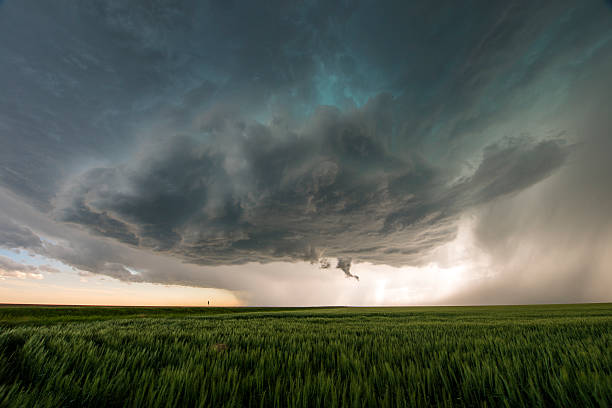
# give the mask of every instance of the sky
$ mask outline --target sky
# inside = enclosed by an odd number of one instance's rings
[[[600,0],[345,1],[115,0],[3,0],[0,9],[0,303],[167,305],[402,305],[612,302],[612,2]]]

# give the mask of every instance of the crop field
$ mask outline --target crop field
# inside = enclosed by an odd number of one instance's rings
[[[308,406],[343,407],[401,407],[405,406],[612,407],[612,304],[473,307],[256,309],[252,308],[186,308],[0,307],[0,407],[163,407],[180,406],[213,407],[304,407]]]

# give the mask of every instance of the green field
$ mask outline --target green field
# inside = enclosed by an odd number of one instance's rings
[[[231,407],[358,406],[381,407],[413,406],[612,407],[612,304],[578,305],[411,308],[316,308],[308,309],[196,308],[0,307],[0,407],[47,407],[114,406],[169,407],[174,406]]]

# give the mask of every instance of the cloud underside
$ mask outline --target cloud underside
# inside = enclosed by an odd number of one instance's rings
[[[54,202],[56,219],[86,227],[89,231],[134,246],[171,254],[192,263],[211,265],[300,260],[318,262],[326,257],[341,258],[337,267],[350,276],[351,259],[397,266],[420,264],[432,249],[455,238],[457,218],[466,210],[500,197],[520,191],[547,177],[564,162],[569,150],[560,139],[535,142],[529,138],[509,139],[485,148],[479,165],[473,174],[460,178],[427,162],[417,154],[394,154],[385,139],[375,132],[368,118],[384,116],[384,105],[374,100],[362,109],[344,113],[332,108],[320,109],[301,130],[290,131],[281,123],[269,124],[234,122],[228,118],[216,126],[207,126],[207,138],[219,143],[211,143],[187,136],[170,137],[154,149],[139,152],[128,162],[112,167],[93,168],[72,181]]]

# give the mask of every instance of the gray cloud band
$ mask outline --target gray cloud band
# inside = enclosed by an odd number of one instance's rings
[[[443,168],[435,167],[417,156],[404,153],[401,157],[391,151],[371,128],[367,118],[381,114],[379,104],[371,103],[359,111],[343,114],[337,110],[326,109],[315,115],[303,133],[287,131],[285,127],[227,122],[222,126],[209,131],[214,140],[224,140],[224,144],[213,144],[181,136],[167,139],[158,149],[137,155],[138,160],[112,167],[90,169],[77,178],[55,201],[55,216],[62,221],[86,226],[92,232],[118,240],[126,244],[168,253],[190,262],[209,265],[301,260],[318,262],[322,255],[339,258],[338,267],[350,278],[351,259],[394,265],[418,265],[432,249],[454,238],[456,230],[454,222],[464,210],[528,187],[548,176],[564,162],[569,150],[560,139],[537,142],[527,139],[511,139],[485,148],[481,163],[473,175],[453,181]]]

